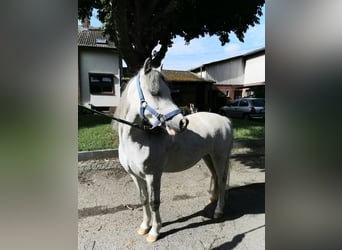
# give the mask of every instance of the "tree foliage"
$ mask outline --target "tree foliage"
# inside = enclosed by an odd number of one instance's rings
[[[224,45],[230,41],[229,37],[231,33],[235,33],[238,39],[243,42],[245,33],[249,27],[259,23],[259,18],[262,14],[262,10],[265,0],[156,0],[78,0],[78,16],[81,21],[86,16],[91,17],[93,9],[98,9],[98,18],[104,25],[104,31],[115,43],[122,57],[125,61],[130,71],[133,72],[140,68],[147,57],[153,56],[153,66],[159,66],[167,51],[172,45],[172,39],[178,35],[183,38],[188,44],[192,39],[207,35],[217,35],[222,45]],[[158,44],[159,50],[155,49]]]

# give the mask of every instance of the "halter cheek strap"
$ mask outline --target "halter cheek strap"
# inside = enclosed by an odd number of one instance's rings
[[[140,102],[140,118],[148,122],[150,122],[148,120],[145,116],[145,110],[146,110],[152,114],[157,120],[154,124],[150,124],[152,125],[151,129],[153,129],[165,122],[171,119],[175,116],[181,113],[181,109],[176,109],[164,115],[159,113],[149,105],[148,104],[145,100],[140,84],[140,73],[138,73],[136,77],[136,86],[138,91]]]

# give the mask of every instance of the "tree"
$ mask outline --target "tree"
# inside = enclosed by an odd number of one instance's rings
[[[261,10],[266,0],[158,0],[78,0],[78,16],[81,21],[86,17],[91,17],[93,8],[98,9],[98,18],[104,25],[104,33],[109,35],[110,39],[114,41],[120,54],[125,61],[130,72],[136,72],[143,64],[146,58],[152,56],[152,62],[153,66],[159,66],[167,51],[172,45],[172,39],[178,35],[183,38],[187,44],[193,39],[207,34],[211,35],[217,35],[222,45],[224,45],[230,41],[229,36],[231,32],[235,33],[238,39],[242,42],[244,41],[244,34],[249,27],[259,23],[259,17],[263,14]],[[158,44],[159,49],[155,49]]]

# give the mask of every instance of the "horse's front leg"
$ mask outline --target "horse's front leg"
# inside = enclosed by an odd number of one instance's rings
[[[145,180],[144,180],[133,175],[131,175],[131,176],[137,187],[139,191],[141,203],[143,207],[143,220],[137,232],[140,235],[144,235],[148,233],[151,227],[151,212],[148,200],[148,195],[147,186]]]
[[[151,243],[156,241],[159,235],[159,231],[162,225],[161,220],[159,209],[160,205],[160,196],[161,176],[161,172],[160,174],[146,175],[146,181],[149,198],[149,203],[151,211],[152,227],[147,238],[147,241]]]

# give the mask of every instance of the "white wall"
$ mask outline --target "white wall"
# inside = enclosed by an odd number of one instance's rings
[[[260,55],[260,56],[252,58],[246,60],[245,71],[245,75],[244,84],[248,84],[255,83],[265,82],[265,55]]]
[[[95,106],[118,106],[120,98],[120,61],[118,54],[109,50],[102,49],[81,49],[79,52],[80,75],[81,89],[81,105],[87,105],[91,104]],[[89,86],[89,73],[108,73],[114,75],[114,82],[115,94],[114,96],[94,95],[90,95]]]
[[[216,64],[210,65],[207,66],[207,73],[210,79],[214,80],[219,85],[223,84],[230,85],[243,84],[244,75],[243,64],[243,60],[240,58],[239,58],[227,61]]]

